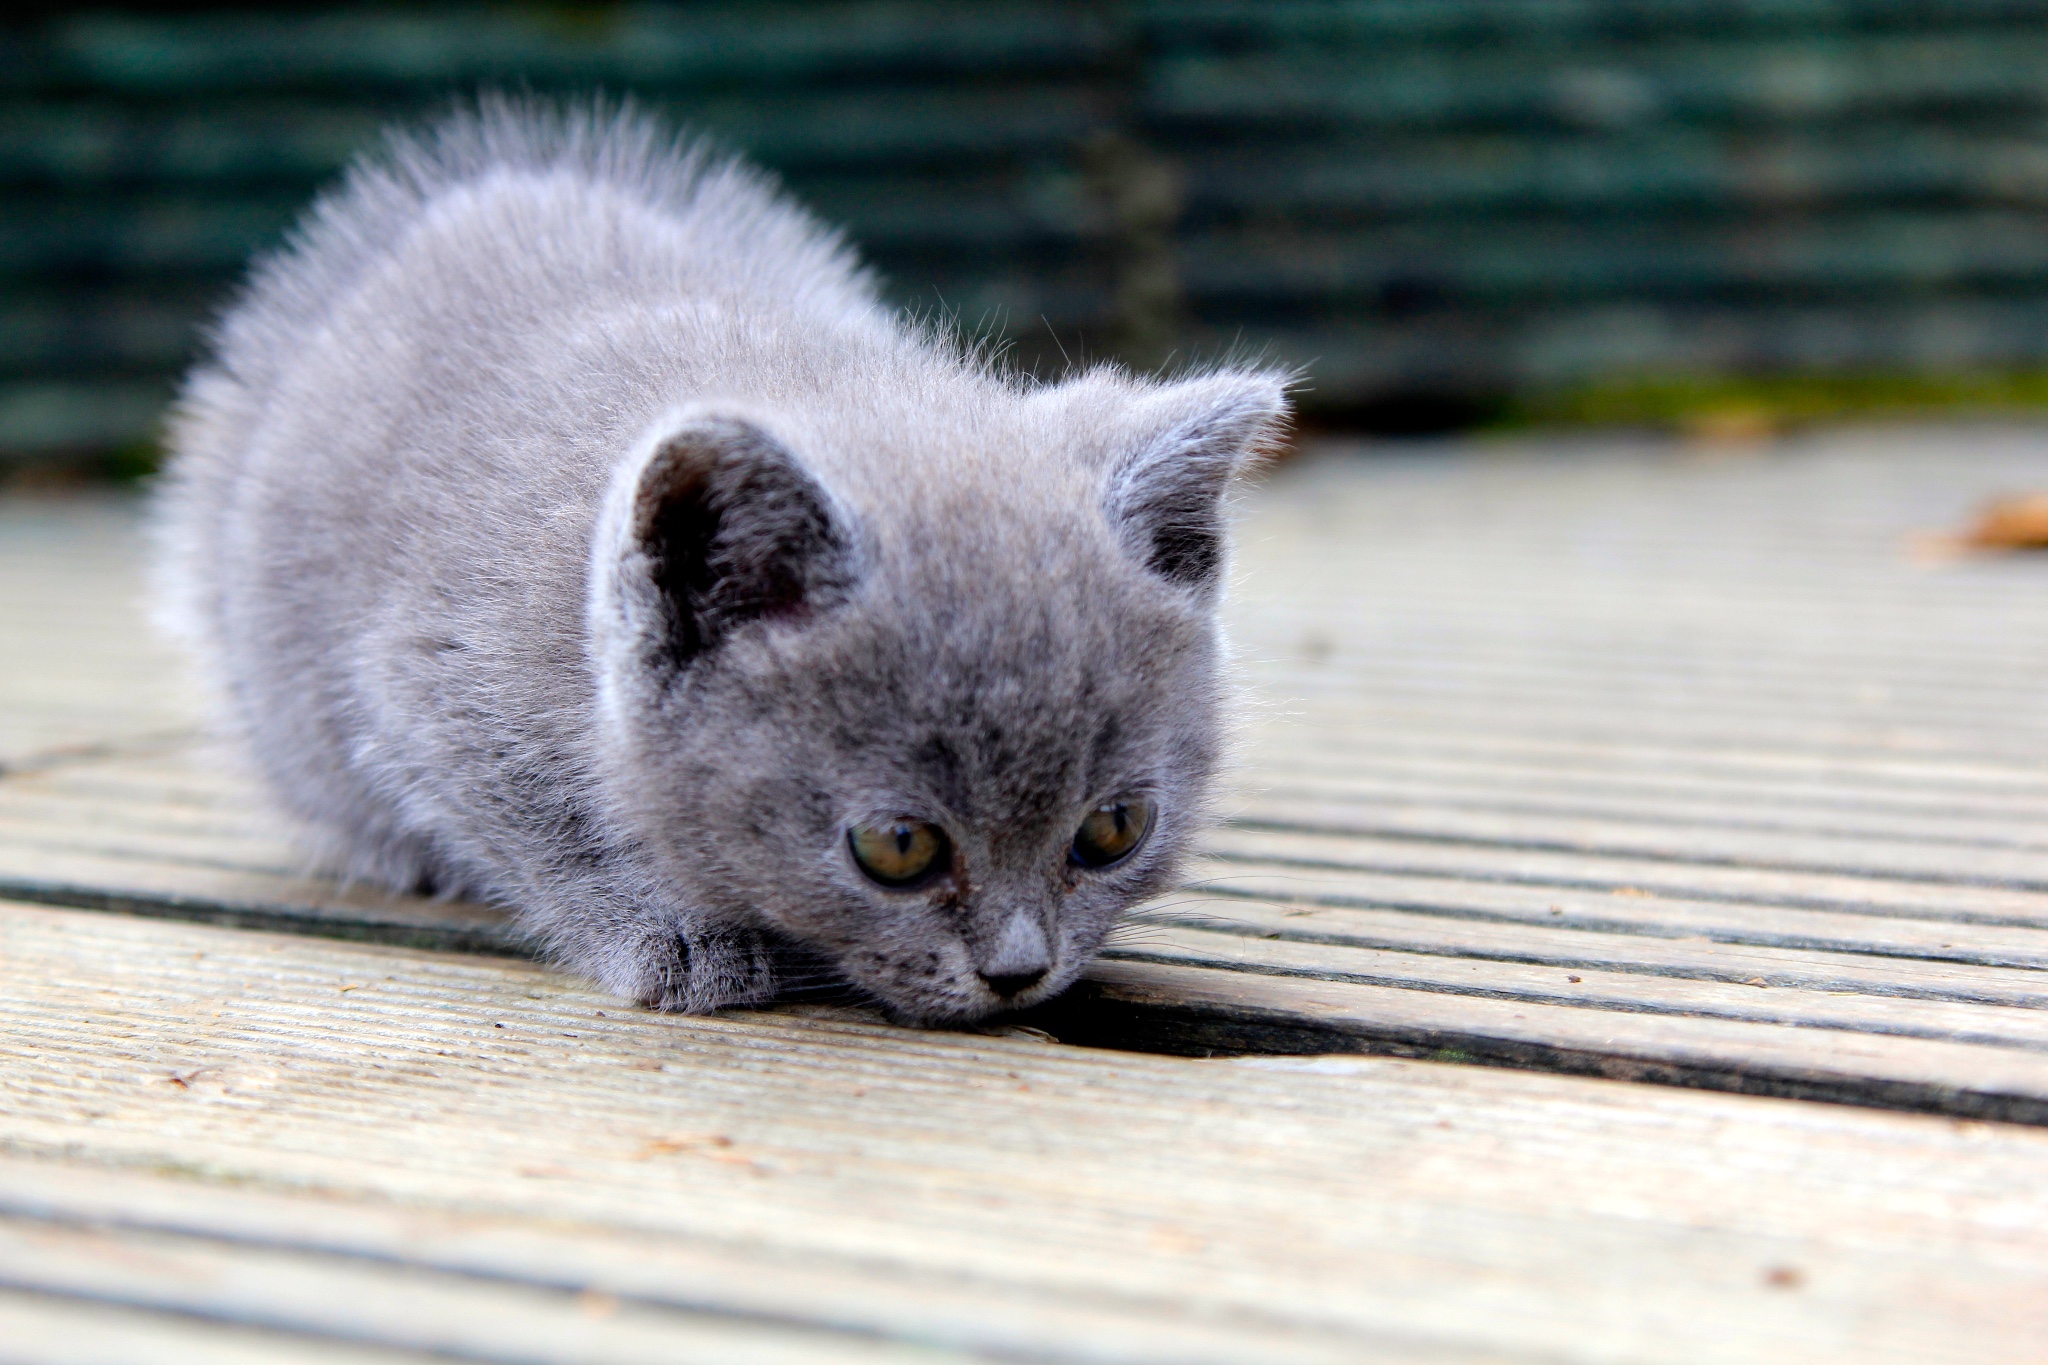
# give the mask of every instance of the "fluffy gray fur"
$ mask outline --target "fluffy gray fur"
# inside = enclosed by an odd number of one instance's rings
[[[487,103],[357,166],[253,276],[177,406],[158,512],[166,619],[192,644],[240,741],[334,869],[355,879],[500,903],[551,957],[646,1005],[692,1012],[761,999],[818,969],[844,977],[911,1021],[961,1020],[1048,997],[1071,983],[1124,909],[1170,884],[1218,758],[1223,658],[1216,617],[1225,488],[1285,420],[1284,378],[1240,369],[1158,383],[1100,367],[1053,386],[1019,379],[885,308],[847,247],[746,166],[704,154],[640,115]],[[906,816],[937,822],[958,850],[948,873],[916,891],[887,891],[862,876],[846,846],[852,822]],[[1068,857],[1075,827],[1095,805],[1133,792],[1157,803],[1151,836],[1125,863],[1091,872]],[[987,980],[1043,970],[1038,986],[1006,999]]]

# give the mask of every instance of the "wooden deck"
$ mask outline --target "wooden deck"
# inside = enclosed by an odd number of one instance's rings
[[[134,507],[105,498],[0,505],[0,1360],[374,1360],[2005,1361],[2048,1353],[2048,556],[1932,561],[1911,542],[2004,488],[2048,485],[2048,432],[1937,430],[1822,435],[1738,458],[1673,448],[1522,442],[1392,458],[1316,449],[1246,501],[1234,618],[1254,699],[1231,811],[1185,891],[1147,909],[1068,1000],[985,1032],[912,1033],[845,1009],[796,1008],[695,1020],[642,1014],[517,956],[490,910],[387,898],[307,880],[263,796],[197,740],[192,699],[137,621]]]

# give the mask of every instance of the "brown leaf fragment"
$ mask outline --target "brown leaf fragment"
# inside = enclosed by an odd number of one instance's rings
[[[1980,509],[1976,520],[1965,533],[1965,540],[1976,549],[2048,549],[2048,492],[2033,492],[2002,497],[1993,500]]]
[[[1968,525],[1957,532],[1922,534],[1910,538],[1908,553],[1919,562],[1934,564],[1973,552],[2033,550],[2048,550],[2048,492],[2037,491],[1998,496],[1982,505]]]
[[[633,1159],[647,1160],[660,1155],[670,1155],[683,1152],[728,1149],[733,1145],[732,1138],[723,1134],[710,1134],[696,1133],[657,1137],[647,1141]]]

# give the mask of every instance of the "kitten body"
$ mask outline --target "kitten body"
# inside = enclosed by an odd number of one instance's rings
[[[745,167],[682,148],[648,119],[490,104],[358,166],[279,254],[259,264],[177,407],[158,511],[164,615],[191,644],[246,750],[337,872],[399,889],[428,888],[503,904],[550,956],[645,1004],[691,1011],[768,998],[794,971],[831,970],[913,1020],[961,1019],[1046,997],[1071,982],[1125,907],[1164,888],[1199,819],[1218,745],[1221,653],[1215,618],[1224,486],[1283,418],[1282,381],[1262,372],[1218,372],[1166,385],[1100,369],[1053,387],[1013,379],[884,308],[845,247]],[[894,820],[929,822],[948,838],[946,864],[913,888],[879,884],[849,851],[849,829]],[[1124,799],[1150,803],[1152,828],[1122,862],[1093,868],[1071,856],[1078,821]]]

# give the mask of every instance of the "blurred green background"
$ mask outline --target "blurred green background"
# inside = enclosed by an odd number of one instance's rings
[[[1380,432],[1538,421],[1766,425],[1845,413],[2048,407],[2048,0],[1173,0],[1117,4],[844,0],[759,4],[401,7],[236,11],[194,6],[15,10],[0,27],[0,462],[127,470],[148,467],[161,402],[251,251],[275,242],[311,193],[390,120],[425,113],[478,86],[634,94],[771,165],[820,213],[847,226],[902,301],[1005,339],[1027,367],[1111,354],[1145,367],[1239,350],[1307,366],[1312,421]]]

